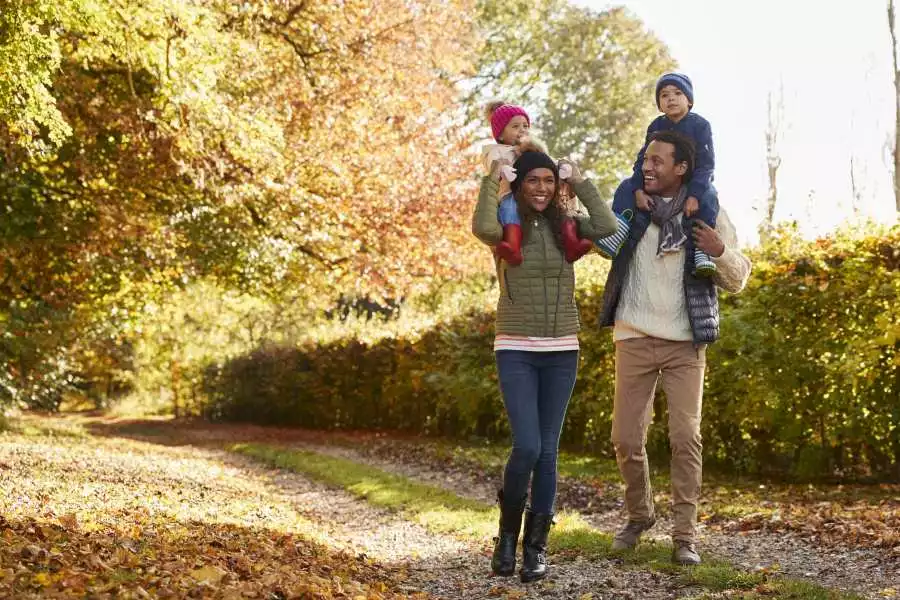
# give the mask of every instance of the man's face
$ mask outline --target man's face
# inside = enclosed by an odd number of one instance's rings
[[[687,169],[686,162],[675,164],[675,148],[673,144],[654,140],[647,147],[642,168],[644,179],[644,189],[646,193],[664,197],[673,197],[678,191],[682,184],[682,179]]]

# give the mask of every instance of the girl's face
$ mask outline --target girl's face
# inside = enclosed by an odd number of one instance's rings
[[[522,138],[526,136],[530,128],[528,119],[522,115],[516,115],[511,119],[502,132],[499,141],[504,144],[511,145],[516,145]]]
[[[525,203],[537,212],[543,212],[554,198],[556,190],[556,178],[552,170],[545,168],[536,168],[526,173],[520,188],[520,193]]]

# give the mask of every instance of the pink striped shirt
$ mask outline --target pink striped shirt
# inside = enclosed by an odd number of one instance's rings
[[[499,334],[495,336],[494,351],[503,350],[515,350],[520,351],[543,352],[566,351],[579,350],[579,346],[577,334],[559,337],[534,337]]]

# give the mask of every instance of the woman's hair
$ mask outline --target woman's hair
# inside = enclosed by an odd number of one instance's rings
[[[556,189],[548,207],[541,213],[548,222],[556,245],[560,250],[564,249],[562,238],[561,226],[563,220],[566,215],[566,211],[561,207],[559,199],[559,182],[557,181]],[[522,199],[521,190],[513,196],[516,200],[520,221],[524,224],[528,218],[534,216],[535,210]],[[529,228],[523,228],[523,238],[527,239],[529,235]]]

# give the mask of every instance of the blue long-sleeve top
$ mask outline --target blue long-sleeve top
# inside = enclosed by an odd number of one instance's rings
[[[688,186],[688,195],[697,198],[700,202],[711,185],[715,161],[711,129],[710,124],[705,118],[691,111],[676,123],[663,114],[652,121],[648,128],[644,144],[637,156],[631,181],[635,189],[643,188],[643,180],[642,167],[647,146],[651,135],[657,131],[670,130],[675,130],[689,137],[694,141],[696,148],[696,155],[694,172]]]

